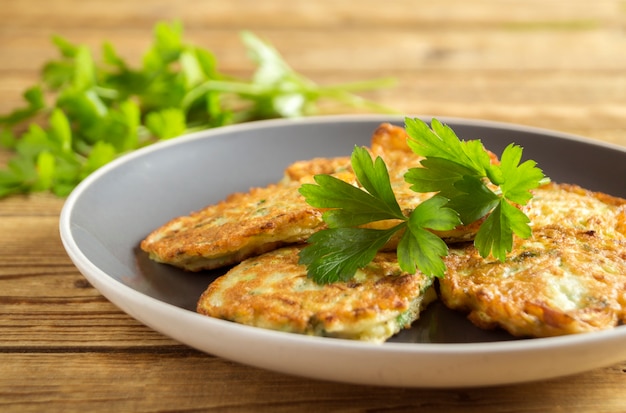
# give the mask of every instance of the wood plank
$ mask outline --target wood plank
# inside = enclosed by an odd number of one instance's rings
[[[626,364],[595,370],[586,374],[536,383],[488,388],[438,390],[360,386],[305,379],[256,369],[182,348],[164,352],[140,351],[129,352],[39,353],[24,354],[0,353],[0,361],[4,371],[0,378],[0,408],[5,412],[64,411],[93,411],[97,410],[147,412],[152,411],[269,411],[273,412],[366,411],[474,412],[495,411],[559,411],[598,412],[598,406],[602,406],[601,412],[623,412],[623,389],[626,384]],[[575,386],[579,388],[593,388],[595,391],[568,393]]]

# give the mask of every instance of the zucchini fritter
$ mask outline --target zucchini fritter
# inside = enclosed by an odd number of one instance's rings
[[[309,335],[355,339],[376,342],[383,342],[419,317],[420,311],[435,298],[431,279],[423,275],[403,273],[398,266],[396,253],[379,253],[372,263],[358,271],[354,279],[348,282],[320,285],[307,277],[305,266],[298,264],[299,247],[286,247],[243,261],[210,285],[200,298],[197,309],[199,313],[248,325],[269,329]]]
[[[488,328],[499,326],[516,336],[543,337],[607,329],[626,322],[626,200],[586,190],[573,185],[551,184],[535,190],[535,197],[524,209],[532,220],[533,234],[529,240],[514,239],[513,250],[504,262],[481,257],[473,246],[451,249],[446,261],[448,271],[440,283],[441,300],[450,308],[469,312],[469,319],[479,327]]]
[[[563,228],[569,228],[579,231],[592,231],[604,237],[626,239],[626,200],[599,192],[595,192],[570,184],[564,184],[550,183],[534,190],[533,197],[523,210],[530,219],[532,228],[538,228],[548,225],[557,225]]]
[[[274,184],[263,188],[253,188],[247,193],[234,193],[222,201],[186,216],[178,217],[151,233],[141,244],[141,248],[148,253],[153,260],[193,271],[218,268],[224,266],[231,265],[249,257],[269,251],[289,243],[303,242],[313,233],[324,226],[320,211],[308,205],[298,191],[300,182],[293,182],[283,185]]]
[[[316,158],[309,160],[304,160],[295,162],[287,167],[284,172],[284,176],[281,183],[298,182],[312,182],[314,175],[321,174],[331,174],[336,176],[345,177],[344,181],[350,181],[354,180],[350,157],[339,157],[335,158]]]

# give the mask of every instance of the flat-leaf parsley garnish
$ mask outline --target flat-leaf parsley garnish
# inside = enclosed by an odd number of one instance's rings
[[[318,113],[322,101],[377,111],[390,112],[388,108],[354,94],[354,92],[392,86],[394,79],[377,79],[326,86],[322,86],[292,69],[274,47],[246,30],[240,34],[243,42],[257,67],[250,79],[239,79],[218,70],[217,58],[211,51],[185,42],[181,23],[164,23],[155,24],[153,44],[145,51],[140,65],[134,67],[120,56],[112,44],[106,41],[102,47],[102,62],[95,61],[93,50],[84,45],[74,44],[60,36],[54,36],[53,41],[61,56],[47,62],[43,68],[41,79],[23,93],[26,106],[0,116],[0,147],[14,152],[5,169],[0,166],[0,198],[13,194],[48,191],[64,197],[83,179],[98,168],[123,154],[159,141],[173,138],[190,132],[259,119],[305,116]]]
[[[529,219],[517,206],[526,204],[532,197],[532,190],[548,180],[531,160],[521,163],[522,147],[512,144],[506,147],[499,162],[495,162],[479,140],[461,141],[451,128],[433,119],[430,127],[422,120],[406,118],[405,125],[409,138],[407,142],[412,151],[422,157],[420,165],[410,169],[404,176],[414,192],[435,194],[406,215],[402,211],[393,192],[386,164],[380,156],[374,160],[364,147],[355,147],[350,160],[359,186],[350,184],[330,175],[315,175],[315,184],[302,184],[300,192],[311,206],[327,209],[322,216],[328,228],[313,234],[300,254],[300,263],[306,265],[309,277],[322,284],[350,280],[357,270],[367,265],[381,248],[396,234],[401,234],[397,249],[399,264],[402,270],[412,273],[418,270],[429,276],[444,277],[445,265],[443,259],[448,253],[447,244],[432,231],[445,231],[483,219],[474,242],[482,257],[492,256],[503,261],[512,247],[513,234],[526,239],[531,235]],[[389,219],[396,222],[386,229],[367,228],[366,224]]]

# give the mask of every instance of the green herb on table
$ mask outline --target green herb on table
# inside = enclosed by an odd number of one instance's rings
[[[351,280],[357,270],[370,262],[378,251],[397,233],[401,233],[397,251],[400,267],[406,272],[413,272],[417,269],[429,276],[443,277],[445,270],[443,259],[449,251],[445,242],[430,230],[444,231],[487,217],[480,227],[474,243],[483,257],[491,255],[503,261],[512,247],[513,234],[526,239],[531,235],[528,217],[514,205],[525,205],[532,197],[531,190],[548,180],[532,160],[521,163],[522,148],[511,143],[503,152],[499,164],[492,163],[490,155],[479,140],[461,141],[450,128],[433,119],[430,127],[422,120],[406,118],[406,129],[409,136],[408,144],[415,153],[423,157],[419,167],[411,168],[404,177],[414,191],[422,193],[433,192],[434,196],[420,204],[407,217],[403,214],[393,193],[386,165],[380,157],[373,161],[367,149],[356,147],[351,155],[352,166],[360,188],[328,175],[315,175],[315,184],[303,184],[300,191],[310,205],[328,210],[322,215],[329,228],[312,235],[300,255],[300,263],[307,266],[308,275],[318,283],[328,283]],[[363,225],[382,220],[397,220],[396,224],[387,230],[364,228]]]
[[[0,145],[14,152],[6,168],[0,170],[0,198],[11,194],[50,190],[60,196],[66,195],[87,175],[120,155],[161,140],[173,138],[189,132],[259,119],[313,115],[322,101],[379,111],[390,110],[353,94],[358,91],[391,86],[392,79],[381,79],[330,86],[320,86],[291,69],[274,48],[249,32],[243,32],[240,37],[257,67],[250,80],[241,80],[218,71],[216,57],[208,50],[183,42],[182,25],[161,23],[155,26],[153,43],[144,54],[140,67],[134,68],[120,56],[112,44],[103,43],[101,64],[96,63],[89,47],[74,44],[57,35],[52,41],[60,53],[60,58],[48,62],[43,68],[41,81],[24,91],[25,106],[0,117]]]

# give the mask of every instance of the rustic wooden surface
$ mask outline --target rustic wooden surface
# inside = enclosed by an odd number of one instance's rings
[[[21,92],[35,80],[44,61],[56,55],[49,41],[53,33],[97,48],[106,38],[116,45],[123,56],[136,63],[151,40],[151,29],[156,21],[181,20],[188,40],[215,51],[223,71],[244,75],[252,70],[237,35],[246,28],[271,41],[294,68],[322,84],[390,76],[399,80],[396,88],[367,93],[368,97],[405,113],[490,119],[554,129],[626,146],[626,6],[622,0],[568,1],[523,0],[423,1],[336,0],[332,1],[280,0],[147,0],[20,0],[3,2],[0,13],[0,114],[21,105]],[[540,412],[559,411],[622,412],[626,410],[626,362],[574,376],[536,383],[490,388],[441,390],[366,387],[303,379],[256,369],[197,352],[147,328],[118,310],[85,281],[65,254],[58,235],[58,216],[64,201],[47,194],[0,199],[0,412],[136,411],[140,412],[201,411],[351,411]],[[0,151],[0,162],[9,155]]]

